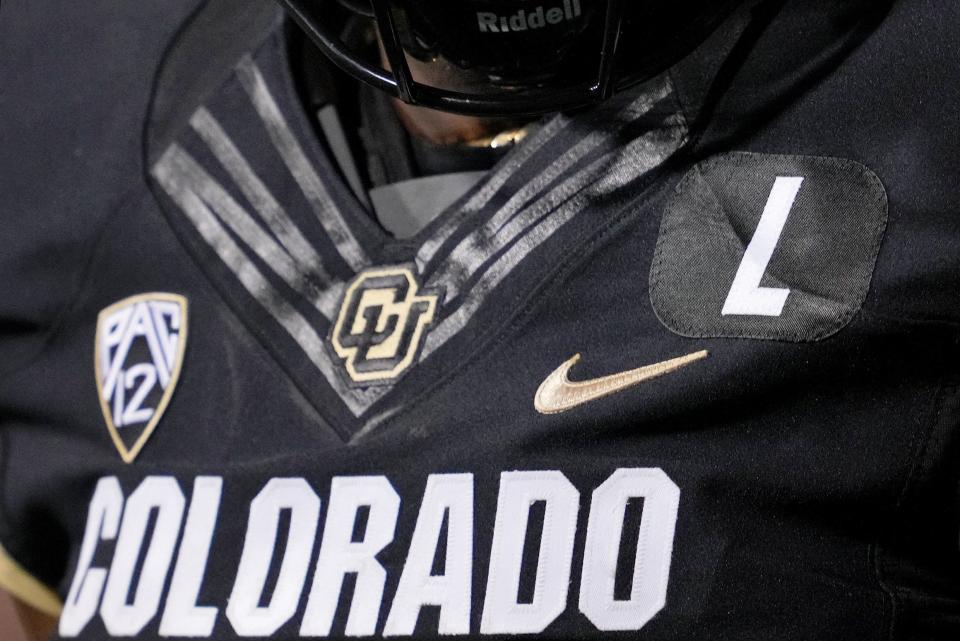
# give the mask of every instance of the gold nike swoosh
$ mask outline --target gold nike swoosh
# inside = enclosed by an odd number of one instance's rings
[[[573,366],[581,359],[580,354],[575,355],[547,377],[539,387],[534,400],[535,407],[538,412],[545,415],[561,413],[585,404],[625,390],[642,383],[675,371],[709,356],[709,352],[705,350],[688,355],[628,371],[583,382],[570,382],[568,375]]]

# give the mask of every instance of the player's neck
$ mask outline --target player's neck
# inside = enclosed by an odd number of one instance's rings
[[[513,119],[499,118],[500,119],[482,118],[453,114],[407,104],[394,99],[394,106],[400,120],[410,134],[437,146],[466,145],[475,144],[479,141],[488,141],[505,132],[518,129],[525,124]]]

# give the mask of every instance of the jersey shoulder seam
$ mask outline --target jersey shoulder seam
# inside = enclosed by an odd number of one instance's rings
[[[49,327],[43,332],[43,337],[39,346],[31,352],[13,364],[0,369],[0,383],[4,382],[12,375],[28,367],[43,354],[63,328],[70,311],[76,304],[89,280],[97,250],[105,236],[105,232],[112,220],[132,202],[136,199],[129,194],[122,198],[113,211],[104,216],[96,230],[88,240],[83,243],[83,247],[78,253],[78,276],[73,285],[73,291],[64,301],[54,315]]]

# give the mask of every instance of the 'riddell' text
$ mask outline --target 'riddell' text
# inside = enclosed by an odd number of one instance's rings
[[[573,21],[581,17],[582,11],[580,0],[563,0],[563,6],[546,7],[542,5],[528,11],[522,9],[511,15],[502,15],[492,12],[477,12],[479,30],[483,33],[506,33],[540,29],[552,25]]]

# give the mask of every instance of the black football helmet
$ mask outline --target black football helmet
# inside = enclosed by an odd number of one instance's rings
[[[534,115],[589,105],[662,72],[701,43],[742,0],[279,0],[324,54],[347,73],[406,102],[445,111],[484,116]],[[380,35],[380,55],[357,47],[344,33],[357,31],[347,26],[367,19]]]

